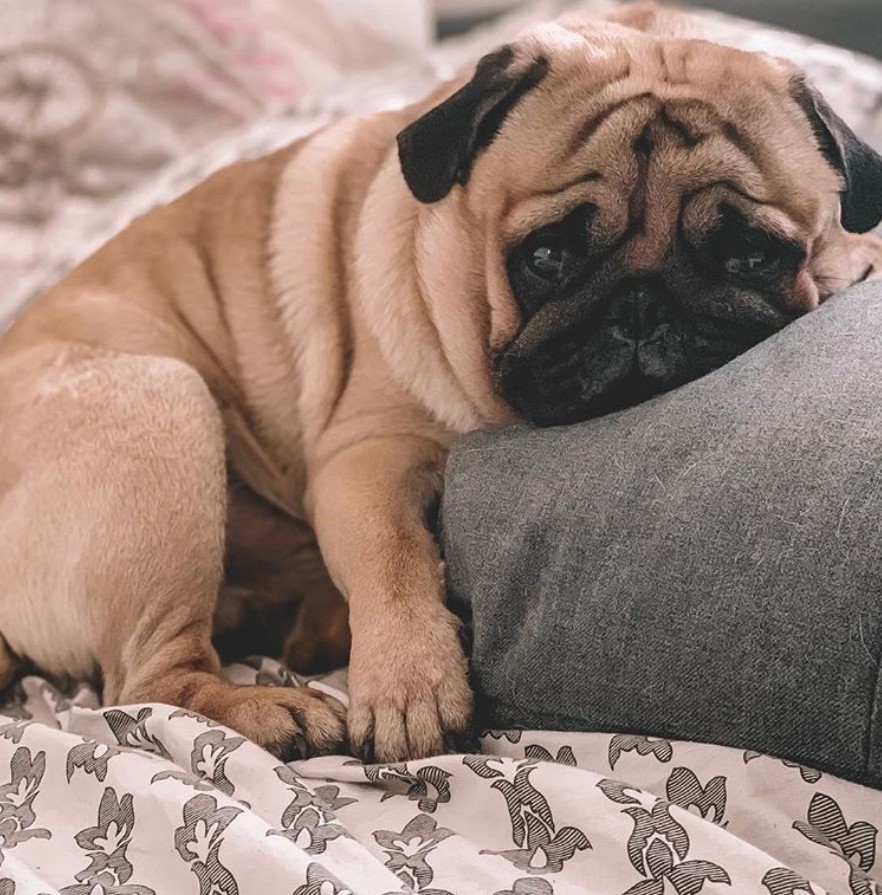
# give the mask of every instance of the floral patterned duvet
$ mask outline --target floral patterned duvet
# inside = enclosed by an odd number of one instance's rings
[[[161,705],[100,708],[95,692],[85,685],[66,692],[33,675],[24,679],[0,716],[0,894],[129,895],[390,895],[395,892],[428,895],[674,895],[726,892],[741,895],[819,895],[823,892],[874,895],[882,878],[876,855],[882,814],[882,793],[752,752],[624,734],[491,731],[483,737],[481,755],[451,755],[394,766],[367,765],[343,755],[282,764],[243,738],[196,715]],[[259,660],[225,669],[230,680],[292,686],[301,683],[272,660]],[[342,674],[314,683],[346,697]]]

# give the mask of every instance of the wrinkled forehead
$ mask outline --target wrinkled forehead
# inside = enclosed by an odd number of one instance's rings
[[[772,59],[695,39],[662,39],[606,23],[580,33],[554,25],[529,37],[530,52],[544,52],[549,62],[548,76],[517,105],[475,172],[472,188],[476,206],[492,210],[507,239],[513,240],[554,219],[576,205],[590,201],[609,213],[634,214],[635,191],[647,211],[655,214],[658,233],[664,229],[663,214],[693,217],[697,226],[711,218],[724,200],[792,236],[811,237],[823,225],[824,215],[837,204],[840,182],[818,152],[808,123],[787,92],[792,69]]]

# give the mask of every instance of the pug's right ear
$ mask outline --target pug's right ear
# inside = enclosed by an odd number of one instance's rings
[[[843,177],[844,187],[841,194],[842,222],[847,232],[864,233],[876,227],[882,220],[882,157],[875,150],[858,138],[848,126],[832,109],[821,94],[800,75],[791,80],[791,94],[807,116],[822,154]]]
[[[492,142],[507,116],[524,94],[538,85],[548,72],[547,58],[540,56],[520,65],[513,47],[507,46],[480,59],[471,81],[445,101],[425,114],[398,135],[399,158],[404,179],[415,198],[424,203],[433,203],[445,197],[457,183],[466,184],[477,155]]]

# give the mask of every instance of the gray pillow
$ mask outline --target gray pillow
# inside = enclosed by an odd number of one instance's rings
[[[487,726],[630,732],[715,743],[761,751],[877,786],[882,785],[882,708],[879,685],[882,620],[882,287],[874,282],[840,296],[711,375],[638,407],[575,426],[544,430],[520,428],[468,437],[450,455],[442,512],[443,540],[451,598],[472,621],[472,666],[481,723]]]

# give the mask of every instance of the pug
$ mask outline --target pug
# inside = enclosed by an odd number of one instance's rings
[[[841,290],[882,270],[880,242],[867,234],[882,218],[882,158],[858,139],[790,63],[701,41],[686,18],[644,5],[624,8],[603,21],[568,18],[538,27],[481,60],[474,71],[409,108],[342,121],[270,156],[228,167],[171,204],[136,221],[31,306],[0,343],[0,684],[25,667],[100,681],[106,703],[162,702],[205,714],[285,758],[350,747],[366,759],[396,761],[440,753],[466,730],[472,704],[456,619],[446,607],[441,561],[427,524],[450,444],[461,432],[523,420],[542,426],[571,423],[640,402],[718,367]],[[254,606],[291,607],[288,630],[274,622],[279,651],[295,669],[344,661],[351,644],[348,731],[343,706],[316,688],[239,686],[221,679],[213,636],[229,635]]]

